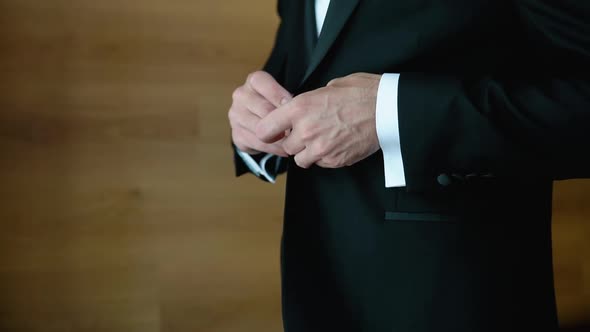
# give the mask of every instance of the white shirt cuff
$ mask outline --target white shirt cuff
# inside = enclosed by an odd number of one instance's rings
[[[399,74],[384,74],[381,79],[378,90],[376,106],[376,124],[377,134],[383,155],[384,164],[385,188],[398,187],[405,187],[406,185],[401,148],[398,117],[398,98]]]
[[[257,163],[252,156],[236,148],[238,154],[242,159],[251,172],[257,176],[262,176],[268,181],[272,183],[276,183],[276,168],[278,168],[278,160],[275,166],[275,170],[274,174],[269,174],[266,168],[266,165],[269,159],[275,155],[269,154],[265,155],[260,161],[260,164]]]

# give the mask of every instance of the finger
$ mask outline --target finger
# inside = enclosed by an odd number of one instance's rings
[[[300,167],[306,169],[310,167],[319,160],[319,157],[315,156],[312,154],[310,149],[304,149],[304,150],[297,154],[294,159],[295,159],[296,164]]]
[[[234,104],[246,109],[260,118],[263,118],[276,108],[276,107],[267,100],[262,96],[256,92],[246,87],[241,87],[236,89],[233,96]],[[239,107],[237,110],[241,110]]]
[[[262,152],[255,150],[245,147],[241,147],[237,145],[236,146],[239,150],[248,154],[252,156],[258,155]]]
[[[282,144],[283,150],[289,155],[296,155],[305,149],[305,145],[302,139],[295,133],[297,132],[291,132],[285,139]]]
[[[244,138],[243,135],[244,130],[243,129],[238,127],[239,128],[233,129],[232,130],[232,140],[235,146],[241,151],[251,155],[255,155],[260,153],[262,152],[252,149],[249,145],[248,147],[247,143]]]
[[[261,141],[252,133],[242,128],[236,128],[236,136],[240,138],[239,140],[244,142],[243,146],[244,145],[249,149],[253,150],[272,154],[283,157],[288,157],[288,156],[283,149],[281,144],[268,144]]]
[[[257,117],[262,118],[266,117],[268,114],[277,108],[267,100],[261,96],[255,93],[251,93],[253,94],[248,94],[245,98],[244,104],[250,112],[256,115]]]
[[[254,135],[257,124],[260,120],[260,118],[254,114],[246,110],[238,110],[230,112],[230,124],[232,128],[239,127],[243,128],[249,131]]]
[[[331,169],[336,168],[333,164],[326,162],[322,159],[315,162],[316,165],[320,167],[325,168]]]
[[[255,131],[257,137],[262,141],[268,143],[276,142],[277,138],[283,136],[287,130],[292,129],[293,123],[292,117],[293,117],[294,112],[289,106],[292,104],[288,104],[270,113],[269,115],[259,121]]]
[[[259,71],[249,75],[246,85],[251,89],[259,94],[277,108],[289,102],[292,98],[291,94],[274,79],[269,73],[263,71]]]

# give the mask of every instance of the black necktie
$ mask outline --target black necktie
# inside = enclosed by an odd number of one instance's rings
[[[304,43],[306,62],[305,60],[306,66],[308,65],[314,50],[315,46],[317,42],[317,32],[315,12],[315,0],[305,0],[304,23]]]

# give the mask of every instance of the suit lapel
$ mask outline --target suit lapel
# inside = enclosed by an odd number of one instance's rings
[[[341,31],[356,8],[360,0],[332,0],[320,35],[315,48],[313,52],[308,66],[304,76],[301,82],[302,85],[315,70],[324,58],[336,40]]]

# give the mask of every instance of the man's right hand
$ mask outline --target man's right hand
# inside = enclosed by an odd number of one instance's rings
[[[286,90],[268,73],[260,71],[249,74],[245,84],[239,87],[234,91],[232,96],[233,100],[232,105],[228,113],[231,129],[232,127],[232,140],[238,149],[249,154],[268,153],[284,157],[288,156],[282,147],[282,140],[269,144],[262,142],[255,134],[256,127],[259,121],[280,106],[290,101],[292,98],[291,94]]]

